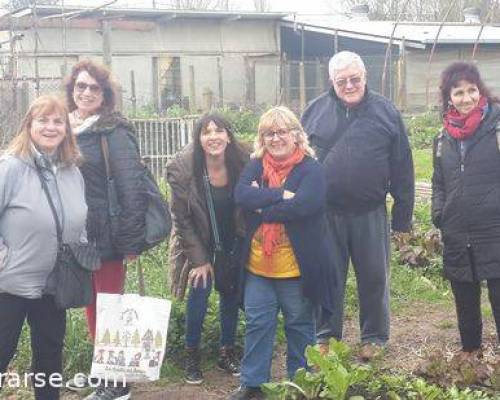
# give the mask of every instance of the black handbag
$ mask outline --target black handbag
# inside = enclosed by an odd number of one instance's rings
[[[144,175],[144,185],[148,201],[147,210],[145,216],[145,237],[141,252],[151,249],[169,237],[172,225],[171,217],[167,203],[160,191],[158,186],[150,170],[144,165],[145,172]],[[118,196],[114,179],[111,170],[109,160],[109,148],[107,138],[103,133],[101,136],[101,147],[105,164],[107,180],[108,208],[112,239],[113,241],[119,231],[121,208],[118,200]]]
[[[87,305],[91,303],[93,298],[93,291],[91,275],[93,270],[97,270],[100,266],[100,258],[95,244],[91,244],[73,243],[69,244],[63,242],[63,229],[58,217],[57,213],[46,182],[41,171],[37,165],[38,175],[52,213],[56,227],[58,248],[55,265],[48,278],[47,283],[46,292],[54,295],[54,299],[56,306],[60,309],[79,308]]]
[[[226,250],[221,242],[215,214],[215,209],[208,174],[205,169],[203,180],[207,205],[214,243],[214,248],[212,256],[212,264],[214,271],[214,286],[217,291],[228,295],[235,294],[239,288],[239,276],[240,272],[239,265],[239,253],[238,249],[239,241],[236,235],[231,249]]]

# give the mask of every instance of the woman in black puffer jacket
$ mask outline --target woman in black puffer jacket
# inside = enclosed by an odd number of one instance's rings
[[[130,260],[135,258],[143,248],[145,231],[145,216],[147,208],[147,198],[144,183],[145,169],[141,162],[138,146],[134,134],[134,126],[119,113],[114,111],[115,103],[115,92],[109,69],[88,59],[74,65],[65,85],[71,124],[85,162],[80,168],[84,179],[86,199],[88,206],[88,238],[96,241],[101,255],[102,268],[93,275],[94,292],[121,293],[125,282],[125,275],[124,259]],[[106,168],[101,143],[101,137],[106,137],[109,149],[109,167],[115,183],[120,211],[118,228],[113,238],[110,226]],[[129,392],[127,387],[101,387],[90,399],[110,398],[128,399]],[[96,306],[95,301],[87,308],[87,320],[90,334],[95,340]]]
[[[464,356],[468,358],[478,356],[482,341],[482,324],[480,299],[481,287],[480,282],[486,279],[498,335],[500,332],[500,139],[500,107],[498,99],[492,96],[481,80],[478,69],[473,64],[457,62],[450,65],[442,74],[440,90],[442,99],[444,128],[434,142],[434,171],[432,181],[432,215],[434,224],[441,230],[444,247],[443,263],[445,276],[450,280],[455,300],[459,327]]]

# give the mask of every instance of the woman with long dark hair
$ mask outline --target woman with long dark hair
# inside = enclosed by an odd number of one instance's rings
[[[234,251],[238,236],[243,236],[242,220],[233,200],[233,189],[248,158],[248,151],[236,140],[232,128],[226,119],[216,114],[208,114],[198,120],[194,130],[193,142],[176,155],[168,165],[166,178],[171,188],[171,208],[173,223],[173,230],[171,242],[172,292],[177,298],[183,298],[188,285],[189,287],[186,314],[186,383],[199,384],[203,381],[200,365],[200,344],[203,322],[207,311],[208,299],[213,282],[218,287],[217,277],[214,273],[213,256],[215,249],[215,240],[209,212],[207,189],[212,199],[215,213],[215,220],[223,249],[227,253]],[[219,367],[235,376],[239,376],[239,361],[233,352],[238,315],[238,293],[234,292],[219,292],[219,305],[221,329]]]
[[[442,72],[440,88],[443,114],[443,129],[434,142],[434,169],[432,181],[432,216],[435,226],[441,230],[444,247],[443,261],[445,276],[450,280],[455,302],[464,358],[472,360],[479,356],[482,343],[481,282],[486,280],[498,336],[500,332],[500,245],[500,146],[500,108],[498,99],[492,95],[481,79],[479,71],[473,63],[455,62]]]

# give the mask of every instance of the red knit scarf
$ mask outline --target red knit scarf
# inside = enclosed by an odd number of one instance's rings
[[[263,173],[262,180],[268,182],[268,188],[276,188],[281,187],[284,181],[294,167],[302,161],[305,155],[305,152],[297,147],[290,157],[285,160],[281,161],[274,159],[267,151],[264,155],[263,160]],[[263,223],[261,226],[263,251],[265,256],[268,257],[272,256],[280,240],[284,228],[283,224],[275,223]]]
[[[444,115],[444,126],[448,133],[454,138],[458,140],[464,140],[473,136],[480,124],[485,110],[487,106],[487,97],[481,96],[477,106],[466,115],[461,114],[453,107],[448,110]]]

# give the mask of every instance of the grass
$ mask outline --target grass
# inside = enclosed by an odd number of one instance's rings
[[[421,149],[413,149],[413,157],[415,172],[415,177],[416,181],[421,181],[430,182],[432,177],[432,172],[433,168],[432,163],[432,149],[428,148]]]

